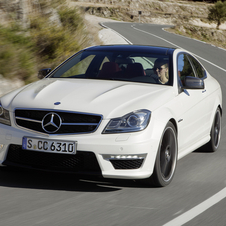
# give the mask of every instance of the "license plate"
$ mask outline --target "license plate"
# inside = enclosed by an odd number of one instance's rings
[[[26,150],[41,151],[51,153],[73,154],[76,154],[77,142],[73,141],[62,141],[56,140],[40,139],[27,137],[23,137],[22,146],[23,149]]]

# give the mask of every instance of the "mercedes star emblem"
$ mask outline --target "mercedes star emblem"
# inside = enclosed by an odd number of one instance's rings
[[[42,122],[42,127],[45,132],[49,133],[53,133],[57,132],[60,128],[62,123],[62,121],[59,115],[55,113],[51,112],[51,113],[46,114],[43,119]]]

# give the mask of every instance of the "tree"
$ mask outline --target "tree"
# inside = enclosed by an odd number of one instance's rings
[[[226,2],[223,3],[222,1],[217,1],[214,5],[214,6],[209,7],[208,20],[212,22],[216,22],[217,24],[216,28],[219,29],[219,27],[225,20],[226,22]]]

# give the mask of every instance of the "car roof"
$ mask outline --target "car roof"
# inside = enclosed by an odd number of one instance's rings
[[[96,46],[90,47],[85,49],[85,51],[89,50],[90,51],[108,51],[110,52],[115,51],[128,52],[132,52],[137,53],[135,52],[150,53],[164,55],[172,55],[174,51],[177,48],[161,47],[157,46],[141,45],[99,45],[101,46]]]

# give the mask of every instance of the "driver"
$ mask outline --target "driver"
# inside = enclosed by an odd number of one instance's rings
[[[167,84],[169,80],[168,67],[168,61],[161,59],[157,59],[154,64],[154,73],[158,76],[157,81],[157,83],[162,84]]]

